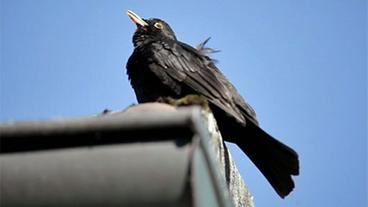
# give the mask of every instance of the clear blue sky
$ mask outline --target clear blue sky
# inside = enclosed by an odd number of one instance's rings
[[[1,48],[0,71],[0,98],[1,104],[0,121],[39,119],[96,114],[106,108],[117,110],[122,109],[135,102],[135,97],[125,74],[125,64],[133,49],[131,39],[135,27],[125,15],[126,10],[130,9],[145,17],[159,17],[170,23],[181,41],[194,45],[211,36],[210,46],[222,51],[213,56],[220,61],[218,65],[258,113],[258,117],[263,128],[300,152],[301,174],[296,180],[296,190],[284,200],[280,199],[260,173],[235,146],[231,148],[240,170],[254,197],[257,207],[276,206],[353,206],[360,207],[367,206],[367,135],[367,82],[366,2],[362,0],[343,0],[265,1],[112,1],[73,1],[39,0],[35,1],[1,0],[0,21]]]

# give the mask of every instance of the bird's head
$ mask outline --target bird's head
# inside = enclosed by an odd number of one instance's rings
[[[175,34],[168,24],[162,20],[156,18],[144,19],[140,17],[132,11],[128,10],[127,14],[130,18],[136,25],[137,29],[133,37],[133,42],[135,47],[147,41],[149,41],[159,39],[165,39],[167,38],[176,40],[176,38]]]

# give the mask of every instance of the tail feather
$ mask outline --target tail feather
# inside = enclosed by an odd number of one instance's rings
[[[237,140],[236,143],[247,155],[258,168],[266,178],[278,194],[283,198],[289,194],[294,189],[294,183],[291,176],[299,174],[299,162],[297,153],[292,149],[274,138],[253,123],[248,122],[245,128],[246,132],[242,133],[248,136]]]

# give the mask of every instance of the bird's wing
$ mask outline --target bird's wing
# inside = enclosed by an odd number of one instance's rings
[[[231,91],[232,97],[235,104],[237,108],[238,109],[244,114],[246,115],[248,119],[252,120],[257,126],[258,124],[258,120],[257,122],[256,114],[254,110],[243,98],[237,91],[236,89],[231,82],[227,80],[227,79],[219,70],[214,64],[215,63],[210,63],[208,66],[211,70],[216,71],[215,73],[220,81],[225,85],[226,85],[229,91]]]
[[[166,41],[164,42],[156,42],[152,44],[152,53],[154,61],[160,67],[151,67],[151,70],[159,77],[170,77],[178,81],[183,83],[197,93],[202,95],[208,99],[212,103],[237,119],[242,123],[246,122],[246,117],[251,120],[256,122],[256,118],[253,109],[247,104],[243,100],[231,83],[225,78],[212,62],[210,58],[199,53],[197,50],[190,46],[180,42],[174,41]]]

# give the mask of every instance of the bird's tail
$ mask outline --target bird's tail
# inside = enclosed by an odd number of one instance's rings
[[[272,137],[256,125],[250,122],[247,122],[247,126],[243,128],[248,137],[238,140],[236,144],[241,148],[258,168],[266,178],[278,194],[283,198],[289,194],[294,189],[294,183],[291,176],[299,174],[299,166],[298,155],[294,150]]]

